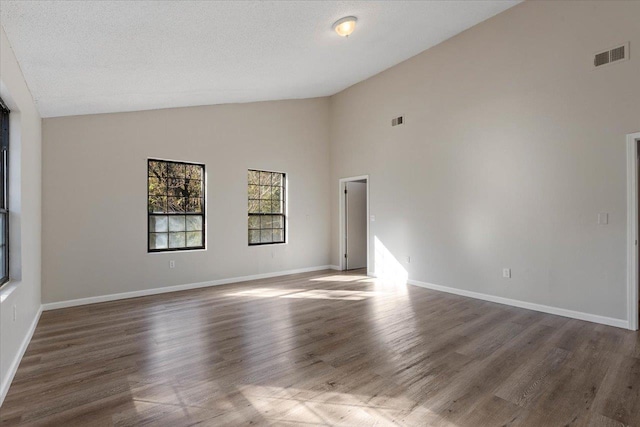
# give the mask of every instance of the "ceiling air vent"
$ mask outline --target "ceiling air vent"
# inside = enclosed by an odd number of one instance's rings
[[[618,46],[595,54],[594,59],[594,68],[600,67],[629,59],[629,42]]]
[[[398,116],[400,117],[393,118],[392,121],[392,126],[396,126],[404,124],[404,116]]]
[[[610,53],[611,52],[607,51],[595,55],[594,66],[596,67],[607,64],[610,62]]]

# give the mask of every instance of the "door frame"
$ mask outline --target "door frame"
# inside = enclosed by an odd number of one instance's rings
[[[345,208],[344,187],[347,182],[366,180],[366,205],[367,245],[367,253],[366,257],[367,261],[367,274],[371,275],[370,270],[371,266],[370,251],[370,182],[369,175],[359,175],[361,176],[348,177],[339,179],[338,193],[339,203],[339,246],[340,250],[339,254],[340,260],[339,266],[341,271],[346,270],[345,252],[346,248],[345,242],[346,238],[345,227],[345,215],[346,211]]]
[[[638,308],[638,294],[639,290],[638,271],[639,266],[638,249],[639,232],[638,227],[639,220],[638,211],[638,172],[639,168],[638,163],[638,144],[640,141],[640,132],[627,135],[626,143],[627,153],[627,294],[627,300],[628,306],[627,311],[628,329],[633,330],[638,330],[639,317]]]

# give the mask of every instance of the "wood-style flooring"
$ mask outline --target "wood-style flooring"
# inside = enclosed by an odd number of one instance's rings
[[[117,426],[239,426],[244,425],[315,426],[640,426],[640,334],[629,331],[413,287],[378,283],[360,273],[324,271],[44,312],[0,412],[0,425]]]

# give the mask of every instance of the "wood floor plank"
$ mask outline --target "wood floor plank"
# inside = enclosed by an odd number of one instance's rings
[[[547,386],[557,378],[556,374],[568,357],[569,353],[565,350],[553,347],[546,353],[538,355],[539,362],[528,363],[524,365],[502,384],[495,394],[496,396],[520,406],[526,406],[533,402]]]
[[[640,359],[633,357],[623,356],[621,363],[612,370],[612,377],[615,378],[606,391],[606,396],[605,403],[601,409],[601,414],[615,421],[628,425],[640,425]]]
[[[453,427],[578,425],[587,426],[640,425],[640,337],[639,333],[414,287],[397,287],[365,276],[363,271],[348,272],[321,271],[44,312],[0,411],[0,425],[85,426],[363,426],[449,426]]]

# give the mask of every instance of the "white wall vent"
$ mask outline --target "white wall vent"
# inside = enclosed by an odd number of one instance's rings
[[[604,66],[609,65],[613,63],[624,61],[629,59],[629,42],[623,44],[607,50],[599,52],[594,55],[594,68],[598,68]]]
[[[398,116],[400,117],[393,118],[392,121],[392,126],[396,126],[404,124],[404,116]]]

